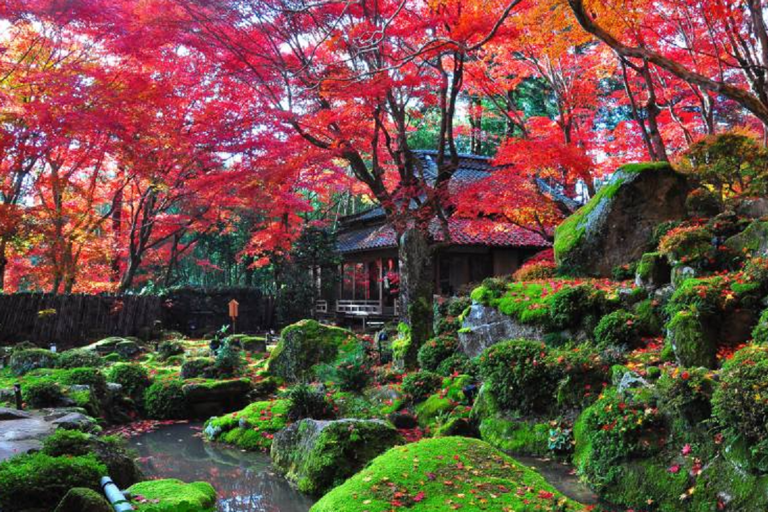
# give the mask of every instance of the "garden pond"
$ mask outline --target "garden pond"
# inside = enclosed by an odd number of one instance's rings
[[[200,435],[202,424],[182,423],[162,426],[156,430],[131,438],[128,445],[139,453],[138,463],[148,478],[175,478],[186,482],[207,481],[215,487],[218,495],[218,512],[308,512],[314,501],[292,488],[287,481],[272,471],[269,456],[264,453],[242,451],[211,443],[205,443]]]

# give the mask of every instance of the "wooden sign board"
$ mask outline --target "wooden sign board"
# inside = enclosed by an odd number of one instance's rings
[[[239,313],[239,303],[235,300],[234,299],[229,302],[228,307],[229,305],[229,317],[234,319],[238,317]]]

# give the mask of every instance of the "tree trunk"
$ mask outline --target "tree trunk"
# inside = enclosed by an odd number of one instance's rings
[[[7,250],[7,242],[4,236],[0,240],[0,293],[4,291],[5,285],[5,276],[8,262],[6,254]]]
[[[400,311],[401,320],[410,326],[411,342],[404,355],[403,362],[406,369],[412,369],[417,367],[417,353],[422,344],[433,336],[433,314],[434,274],[432,254],[426,234],[413,226],[406,230],[400,238],[399,249],[400,271],[400,285],[399,289]]]

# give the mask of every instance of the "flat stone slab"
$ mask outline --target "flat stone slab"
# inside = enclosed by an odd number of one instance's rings
[[[75,414],[69,409],[51,409],[24,411],[7,408],[0,408],[0,461],[34,450],[39,450],[42,446],[42,441],[56,430],[58,426],[72,419]]]

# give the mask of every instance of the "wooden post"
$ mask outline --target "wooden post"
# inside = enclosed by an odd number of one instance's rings
[[[16,408],[19,410],[23,409],[22,401],[21,384],[17,383],[15,384],[14,385],[14,391],[16,404]]]
[[[236,334],[236,320],[238,316],[239,312],[239,304],[234,298],[228,303],[229,311],[229,316],[231,320],[232,324],[232,334]]]

